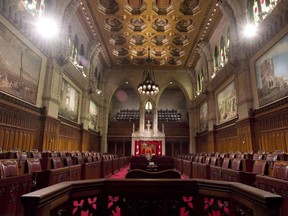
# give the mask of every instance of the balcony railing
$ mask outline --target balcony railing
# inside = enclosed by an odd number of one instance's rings
[[[22,196],[21,199],[24,206],[25,215],[99,215],[103,216],[114,215],[170,215],[225,215],[238,216],[242,215],[249,216],[275,216],[279,215],[279,208],[282,202],[282,197],[262,190],[239,183],[194,179],[187,180],[161,179],[123,179],[115,180],[99,179],[97,180],[86,180],[60,183]]]

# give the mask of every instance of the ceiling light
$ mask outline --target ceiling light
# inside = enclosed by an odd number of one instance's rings
[[[145,69],[144,67],[143,76],[142,82],[139,84],[138,88],[138,92],[143,95],[155,95],[159,92],[159,88],[157,84],[155,82],[154,71],[151,64],[150,52],[150,48],[148,48],[148,57],[146,60]]]
[[[58,29],[59,31],[57,24],[55,20],[46,17],[41,19],[36,23],[37,31],[45,38],[50,38],[55,37],[58,33]]]
[[[247,24],[246,25],[244,29],[244,32],[243,32],[245,36],[246,37],[250,37],[248,38],[255,36],[257,32],[257,26],[254,24],[249,23]]]

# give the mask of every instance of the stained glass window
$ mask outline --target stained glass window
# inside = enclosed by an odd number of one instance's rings
[[[33,15],[34,16],[41,17],[44,13],[45,9],[45,5],[44,0],[22,0],[22,2],[25,7],[29,13]]]
[[[262,20],[266,18],[266,17],[273,9],[277,4],[278,0],[248,0],[247,6],[248,16],[249,21],[252,21],[257,24],[258,23]]]
[[[215,46],[214,53],[214,61],[215,71],[217,71],[219,66],[219,53],[218,48],[219,47]]]
[[[202,68],[197,74],[196,90],[197,95],[199,95],[202,90],[203,90],[204,74],[204,69]]]
[[[223,66],[224,66],[224,65],[226,62],[226,50],[224,37],[222,35],[220,42],[220,65]]]

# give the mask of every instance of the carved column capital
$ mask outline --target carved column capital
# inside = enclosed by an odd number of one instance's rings
[[[101,45],[99,41],[95,40],[90,40],[88,43],[88,48],[87,52],[88,54],[88,58],[91,58],[93,55],[96,56],[98,55],[101,49]]]

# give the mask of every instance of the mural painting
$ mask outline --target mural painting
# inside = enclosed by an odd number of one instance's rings
[[[218,115],[218,123],[220,124],[232,119],[236,117],[237,115],[236,93],[235,87],[235,83],[233,82],[226,87],[217,95]]]
[[[0,22],[0,87],[0,91],[2,91],[16,97],[35,105],[37,100],[38,85],[41,67],[42,62],[40,57],[33,51],[29,48],[20,40],[8,29]]]
[[[200,131],[203,131],[208,129],[208,107],[206,101],[200,108]]]
[[[76,122],[78,122],[79,105],[80,93],[70,84],[64,79],[62,79],[61,91],[60,96],[60,102],[59,115],[69,120]]]
[[[288,95],[288,60],[287,62],[288,56],[288,35],[287,35],[282,39],[255,62],[255,66],[257,87],[259,106],[262,106],[284,97]]]
[[[92,101],[90,99],[89,112],[89,123],[88,125],[89,129],[96,130],[97,132],[97,127],[98,113],[96,104]]]

